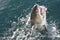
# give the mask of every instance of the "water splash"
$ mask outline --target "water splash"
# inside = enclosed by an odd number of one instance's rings
[[[26,16],[26,18],[23,17],[21,19],[20,17],[18,18],[18,22],[14,22],[12,23],[13,28],[9,30],[10,31],[10,30],[14,30],[14,27],[17,27],[15,31],[13,31],[13,33],[12,34],[14,34],[12,36],[8,36],[7,37],[6,36],[2,38],[4,40],[44,40],[44,38],[50,39],[49,38],[51,39],[54,40],[55,38],[60,38],[60,33],[59,30],[56,29],[57,26],[56,25],[55,23],[50,23],[50,24],[48,24],[48,28],[47,29],[48,29],[48,32],[47,32],[48,36],[46,34],[43,35],[43,34],[41,34],[38,30],[35,29],[34,31],[30,31],[31,26],[30,26],[30,22],[29,21],[30,21],[30,14]],[[57,40],[57,39],[56,39]]]

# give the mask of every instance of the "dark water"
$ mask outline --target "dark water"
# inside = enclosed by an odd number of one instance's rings
[[[31,9],[36,2],[37,4],[46,6],[49,9],[47,10],[47,20],[51,15],[52,19],[54,21],[56,20],[56,22],[59,22],[57,24],[59,29],[60,28],[59,26],[60,26],[60,0],[0,0],[0,37],[4,37],[4,33],[7,32],[9,30],[9,28],[12,28],[12,26],[11,25],[13,21],[16,21],[17,22],[17,20],[20,15],[21,17],[24,16],[25,18],[26,14],[28,14],[30,12]],[[23,15],[21,16],[21,15]],[[25,11],[26,10],[26,11]]]

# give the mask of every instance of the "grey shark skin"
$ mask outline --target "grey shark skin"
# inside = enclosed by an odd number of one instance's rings
[[[33,6],[31,13],[31,19],[30,17],[31,22],[31,26],[35,25],[40,31],[47,31],[46,26],[46,14],[47,8],[43,6],[40,6],[37,4]]]

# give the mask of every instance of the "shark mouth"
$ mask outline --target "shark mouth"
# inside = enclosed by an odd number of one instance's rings
[[[34,12],[35,10],[35,14],[37,12],[40,14],[38,15],[44,16],[46,14],[47,8],[45,6],[41,6],[37,4],[35,5],[34,6],[32,11]]]
[[[48,9],[43,6],[40,6],[40,11],[42,16],[45,12],[46,13],[47,10]]]

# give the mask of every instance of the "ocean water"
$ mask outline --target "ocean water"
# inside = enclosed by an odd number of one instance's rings
[[[59,11],[60,7],[60,0],[0,0],[0,40],[60,40],[60,9]],[[36,3],[40,5],[42,5],[46,6],[48,10],[47,11],[47,21],[50,27],[55,28],[56,29],[54,33],[51,34],[54,36],[50,37],[45,36],[47,35],[42,35],[39,31],[35,30],[33,31],[35,32],[32,32],[28,31],[30,27],[30,23],[28,23],[28,20],[30,16],[31,9]],[[56,33],[56,34],[55,35],[55,33]],[[50,35],[49,34],[49,36],[50,36]]]

